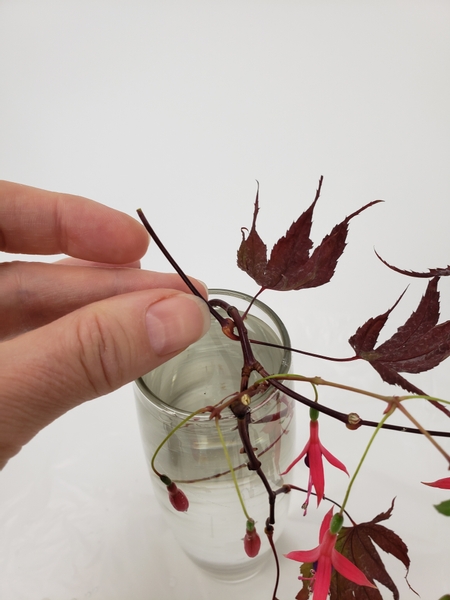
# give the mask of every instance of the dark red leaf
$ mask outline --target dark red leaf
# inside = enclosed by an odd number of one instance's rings
[[[425,394],[421,390],[401,376],[399,372],[418,373],[432,369],[450,355],[450,321],[437,325],[439,317],[439,293],[437,289],[439,277],[434,277],[429,283],[418,307],[390,339],[375,348],[379,333],[386,322],[391,312],[397,305],[403,295],[397,301],[392,308],[377,317],[369,319],[349,340],[357,356],[369,362],[386,383],[396,384],[415,394]]]
[[[386,570],[383,562],[376,548],[375,544],[387,553],[391,554],[403,563],[408,572],[410,562],[407,547],[398,535],[384,526],[378,523],[391,517],[394,504],[394,500],[389,510],[375,517],[372,521],[355,525],[351,527],[343,527],[339,533],[335,548],[350,560],[371,580],[376,580],[390,590],[393,596],[394,600],[398,600],[399,596],[398,588]],[[331,595],[330,600],[383,600],[380,592],[376,589],[359,586],[345,578],[335,571],[333,575],[330,589]]]
[[[429,269],[428,272],[419,272],[408,270],[404,270],[394,266],[390,264],[386,261],[375,251],[376,256],[378,257],[380,261],[392,270],[401,274],[413,277],[420,278],[425,278],[446,276],[450,276],[450,265],[444,268],[439,268]]]
[[[287,286],[291,286],[291,281],[295,278],[298,270],[298,266],[306,264],[309,258],[313,244],[309,236],[311,231],[313,212],[320,195],[323,178],[321,177],[314,201],[311,205],[291,226],[284,237],[281,237],[274,246],[271,253],[270,259],[266,267],[266,273],[270,279],[264,287],[275,289],[283,289]]]
[[[325,236],[320,245],[310,254],[313,244],[310,238],[313,212],[320,194],[323,179],[321,176],[314,201],[311,205],[291,226],[284,237],[280,238],[271,251],[270,259],[267,261],[267,248],[256,230],[256,220],[259,209],[258,192],[256,197],[252,227],[246,239],[243,229],[241,244],[238,251],[237,260],[238,266],[247,273],[264,289],[271,289],[284,291],[315,287],[322,285],[330,281],[334,273],[337,263],[345,248],[349,221],[368,207],[382,201],[374,201],[364,206],[335,226],[329,235]]]
[[[256,221],[259,210],[259,183],[256,196],[255,203],[252,227],[247,238],[245,239],[243,227],[242,234],[243,239],[240,247],[238,251],[238,266],[243,270],[248,273],[258,282],[265,277],[265,270],[267,266],[267,248],[262,240],[256,230]]]

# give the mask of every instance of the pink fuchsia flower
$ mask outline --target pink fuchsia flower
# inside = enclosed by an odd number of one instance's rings
[[[247,555],[252,558],[258,556],[261,545],[261,540],[257,532],[255,527],[255,523],[253,519],[248,519],[246,523],[246,531],[244,539],[243,537],[244,544],[244,548]]]
[[[375,584],[371,583],[360,569],[335,549],[335,545],[338,533],[342,525],[342,517],[338,514],[333,519],[333,509],[331,509],[325,516],[322,522],[319,535],[319,544],[316,548],[306,551],[293,551],[285,555],[289,559],[304,563],[315,563],[315,570],[311,580],[311,588],[314,594],[312,600],[326,600],[330,586],[333,567],[343,576],[358,585],[376,588]],[[306,578],[298,577],[302,580]]]
[[[421,482],[424,484],[433,487],[435,487],[443,489],[450,489],[450,477],[446,478],[445,478],[437,480],[433,482]]]
[[[343,471],[348,475],[345,465],[341,462],[322,445],[319,438],[319,425],[318,421],[319,413],[316,409],[310,409],[310,437],[306,445],[296,459],[287,468],[282,475],[287,474],[302,458],[306,456],[307,464],[310,470],[307,498],[304,505],[306,510],[313,486],[317,497],[317,505],[319,505],[324,495],[325,484],[323,462],[322,457],[325,457],[327,461],[335,467]]]

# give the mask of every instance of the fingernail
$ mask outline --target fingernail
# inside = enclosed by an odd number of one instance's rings
[[[157,355],[161,356],[182,350],[202,337],[209,330],[211,319],[208,308],[205,302],[193,295],[187,294],[178,294],[159,301],[148,308],[146,315],[146,324],[151,346]]]

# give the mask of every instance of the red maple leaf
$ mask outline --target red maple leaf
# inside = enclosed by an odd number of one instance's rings
[[[389,589],[392,593],[394,600],[398,600],[399,594],[397,587],[388,573],[376,548],[375,544],[384,551],[392,555],[403,563],[408,572],[410,561],[407,547],[397,534],[379,523],[390,518],[394,507],[394,499],[390,508],[377,516],[369,522],[354,525],[350,527],[343,527],[339,533],[335,548],[355,564],[369,579],[377,581]],[[330,600],[383,600],[380,592],[375,588],[362,587],[341,576],[338,572],[334,572],[331,583],[330,591],[331,593]]]
[[[381,201],[377,200],[367,204],[347,217],[332,229],[331,233],[324,237],[320,245],[310,254],[313,246],[310,236],[314,208],[320,196],[323,177],[321,177],[314,201],[308,209],[293,223],[284,236],[279,239],[272,249],[269,261],[267,257],[267,248],[256,230],[256,222],[259,209],[259,189],[256,196],[252,226],[247,238],[242,230],[242,241],[237,254],[237,265],[248,274],[264,289],[270,289],[284,291],[316,287],[328,283],[334,274],[337,263],[345,248],[349,221],[367,208]]]
[[[439,293],[437,289],[439,277],[435,276],[428,284],[427,289],[418,307],[392,337],[376,348],[375,347],[379,334],[390,314],[402,298],[403,294],[391,308],[384,313],[374,318],[369,319],[365,324],[361,326],[349,340],[358,357],[370,363],[386,383],[396,384],[415,394],[424,395],[424,392],[400,375],[399,372],[414,373],[420,373],[434,368],[450,355],[450,320],[438,325],[439,313]]]

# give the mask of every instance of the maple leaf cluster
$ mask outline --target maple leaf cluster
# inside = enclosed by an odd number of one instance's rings
[[[423,391],[398,373],[420,373],[434,368],[450,355],[450,321],[439,324],[439,292],[437,287],[440,277],[450,275],[450,267],[431,269],[426,273],[404,270],[389,264],[377,254],[378,258],[391,269],[403,275],[421,278],[431,278],[426,291],[417,309],[389,340],[375,348],[380,333],[388,318],[403,296],[404,292],[391,308],[363,324],[349,340],[358,358],[368,361],[386,383],[399,385],[411,393],[425,395]],[[237,255],[237,265],[253,278],[261,287],[257,295],[266,289],[285,291],[317,287],[328,283],[334,274],[338,262],[345,248],[350,220],[368,208],[382,201],[377,199],[365,205],[347,217],[330,232],[314,250],[310,235],[314,208],[320,196],[323,179],[321,176],[314,200],[308,209],[293,223],[284,236],[275,243],[268,260],[266,246],[256,230],[256,222],[259,209],[259,189],[256,196],[252,226],[246,238],[242,230],[242,239]]]

